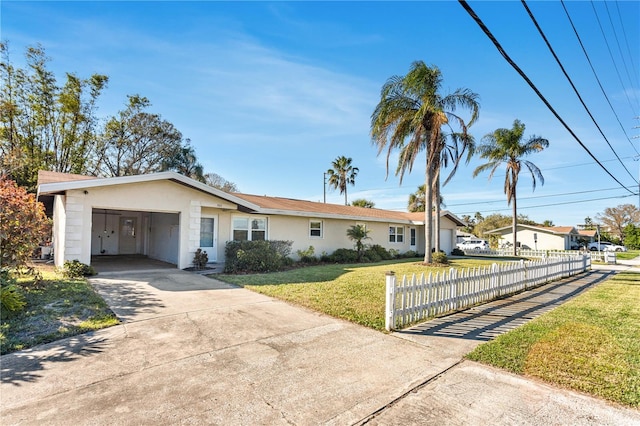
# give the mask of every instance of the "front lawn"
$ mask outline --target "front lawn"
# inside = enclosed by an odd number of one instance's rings
[[[614,277],[546,314],[514,330],[478,347],[468,355],[469,359],[500,367],[515,373],[536,377],[556,385],[580,391],[633,407],[640,407],[640,273],[620,273]]]
[[[18,282],[26,297],[27,304],[23,310],[0,321],[0,355],[32,347],[39,344],[51,342],[59,339],[118,324],[118,320],[103,300],[84,279],[65,279],[59,274],[52,270],[47,270],[42,272],[44,280],[34,286],[32,277],[20,277]]]
[[[451,260],[451,265],[444,267],[427,267],[421,264],[422,259],[407,259],[386,261],[374,264],[335,264],[312,266],[274,273],[245,275],[215,275],[217,279],[245,287],[254,291],[309,308],[336,317],[348,320],[381,331],[385,331],[385,272],[392,270],[399,276],[426,273],[430,271],[444,271],[450,268],[462,269],[483,266],[489,266],[494,263],[502,263],[509,258],[498,261],[494,258],[463,258]]]

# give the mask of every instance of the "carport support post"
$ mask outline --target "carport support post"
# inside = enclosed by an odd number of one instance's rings
[[[394,322],[395,288],[395,274],[392,270],[385,273],[386,279],[386,292],[385,327],[387,331],[391,331],[395,326]]]

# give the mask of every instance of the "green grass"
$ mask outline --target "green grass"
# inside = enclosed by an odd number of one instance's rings
[[[640,250],[630,250],[626,252],[616,252],[616,255],[617,259],[623,260],[627,260],[632,259],[638,256],[640,256]]]
[[[536,377],[553,384],[583,392],[633,407],[640,407],[640,274],[630,273],[620,273],[613,278],[525,325],[478,347],[468,355],[469,359],[499,367],[515,373]]]
[[[43,273],[44,280],[35,286],[32,279],[28,277],[22,277],[18,281],[25,295],[27,304],[25,309],[4,319],[0,320],[0,355],[32,347],[39,344],[51,342],[59,339],[118,324],[118,320],[108,307],[104,301],[84,279],[64,279],[56,273],[51,271],[47,271]]]
[[[245,288],[340,318],[382,331],[385,329],[385,271],[394,271],[397,276],[426,273],[430,271],[445,271],[452,267],[458,269],[488,266],[497,262],[494,258],[463,258],[452,260],[448,267],[427,267],[421,264],[422,259],[411,259],[387,261],[374,264],[328,265],[311,266],[277,273],[242,275],[216,275],[217,279],[245,287]]]

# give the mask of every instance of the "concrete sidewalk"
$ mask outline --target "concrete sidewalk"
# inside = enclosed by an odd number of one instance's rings
[[[558,389],[461,359],[481,342],[520,324],[607,278],[612,271],[594,271],[481,307],[401,332],[384,334],[196,275],[165,270],[92,279],[94,284],[124,322],[112,328],[1,357],[0,414],[2,424],[256,424],[308,425],[385,424],[522,424],[623,425],[640,424],[640,413],[583,395]]]

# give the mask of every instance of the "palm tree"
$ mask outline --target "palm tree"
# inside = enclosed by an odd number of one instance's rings
[[[351,206],[361,207],[366,208],[373,208],[375,207],[375,203],[373,201],[362,198],[354,200],[351,202]]]
[[[354,185],[356,176],[359,171],[357,167],[352,167],[352,158],[348,158],[344,156],[339,156],[332,163],[332,168],[328,169],[327,173],[329,176],[328,184],[335,189],[339,189],[342,195],[344,192],[345,200],[345,205],[348,205],[347,198],[347,185]]]
[[[359,225],[354,225],[347,229],[346,234],[350,240],[355,241],[358,261],[361,261],[363,253],[364,245],[362,240],[371,238],[368,235],[371,230],[367,230],[365,226]]]
[[[484,142],[476,149],[481,158],[488,160],[485,164],[478,166],[473,173],[474,178],[483,171],[490,170],[489,181],[493,177],[494,173],[502,164],[506,164],[506,174],[504,184],[504,192],[507,197],[508,204],[512,204],[513,214],[512,221],[513,243],[514,255],[517,255],[517,201],[516,192],[518,177],[523,165],[528,169],[532,177],[534,191],[536,186],[536,178],[544,185],[544,178],[539,168],[534,164],[522,158],[532,153],[538,152],[549,146],[549,140],[533,135],[526,142],[522,143],[525,125],[516,118],[511,129],[500,128],[482,138]]]
[[[466,145],[473,140],[468,137],[467,128],[477,120],[479,110],[478,95],[467,89],[458,89],[454,92],[443,96],[439,93],[442,83],[441,71],[435,66],[430,67],[421,61],[415,61],[406,76],[392,76],[382,87],[381,98],[372,115],[371,124],[372,143],[378,147],[378,155],[386,150],[387,154],[387,173],[391,154],[397,149],[400,153],[395,174],[400,176],[400,184],[406,171],[411,172],[416,158],[422,151],[426,151],[425,192],[425,263],[431,263],[432,236],[433,232],[432,210],[434,196],[439,197],[439,176],[441,161],[441,155],[445,147],[445,142],[448,138],[454,146],[461,142],[464,146],[456,151],[456,165],[466,148],[472,153],[474,147]],[[472,111],[468,123],[454,112],[458,106]],[[459,132],[453,131],[452,122],[459,128]],[[449,132],[443,132],[444,125]],[[434,185],[437,189],[434,195]]]

